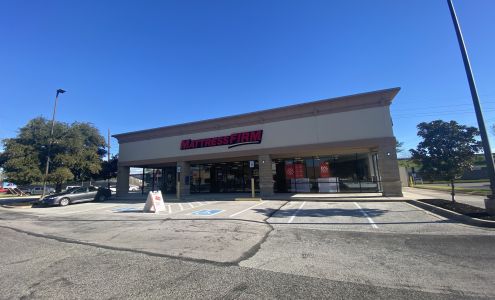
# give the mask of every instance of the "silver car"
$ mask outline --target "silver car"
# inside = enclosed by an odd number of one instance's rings
[[[43,193],[43,187],[34,187],[24,193],[31,195],[42,195]],[[51,187],[46,187],[46,194],[53,194],[55,191],[55,189]]]
[[[87,187],[83,187],[73,188],[63,192],[47,196],[40,200],[40,203],[47,205],[55,205],[66,206],[70,204],[82,202],[95,201],[104,201],[110,198],[111,194],[110,190],[106,188],[99,188],[92,186]]]

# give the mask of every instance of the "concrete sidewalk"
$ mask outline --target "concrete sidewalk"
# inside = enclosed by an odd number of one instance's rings
[[[403,187],[403,192],[404,198],[415,200],[430,199],[438,199],[451,200],[450,192],[444,191],[432,190],[415,188],[407,187]],[[485,208],[484,202],[485,196],[472,195],[460,194],[456,194],[455,198],[457,202],[466,204],[482,208]]]
[[[261,197],[262,200],[298,201],[358,201],[362,200],[371,201],[395,201],[408,200],[401,197],[385,197],[380,193],[293,193],[281,193],[266,197]],[[250,193],[197,193],[199,194],[182,195],[180,201],[232,201],[240,199],[248,200],[252,197]],[[139,191],[138,193],[130,193],[125,196],[121,196],[117,197],[113,196],[109,201],[118,201],[145,202],[147,198],[147,193],[142,195]],[[175,194],[163,194],[164,200],[166,202],[179,202]],[[259,194],[256,194],[254,200],[259,200],[260,198]]]

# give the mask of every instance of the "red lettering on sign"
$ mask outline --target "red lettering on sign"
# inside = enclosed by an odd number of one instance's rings
[[[245,132],[237,133],[233,133],[229,136],[222,136],[203,139],[191,140],[192,139],[182,140],[179,148],[182,150],[194,149],[198,148],[219,146],[226,145],[230,148],[239,146],[247,144],[260,144],[262,141],[263,130],[258,130],[256,131]]]
[[[190,148],[190,144],[191,140],[183,140],[181,143],[181,150],[189,149]]]
[[[244,133],[242,133],[241,143],[242,142],[249,142],[250,140],[250,133],[248,132]]]
[[[263,131],[261,130],[257,130],[259,131],[254,131],[250,132],[250,140],[253,141],[260,141],[260,143],[262,139],[262,135]]]

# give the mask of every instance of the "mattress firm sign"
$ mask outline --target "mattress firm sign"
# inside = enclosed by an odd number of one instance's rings
[[[258,131],[253,131],[237,133],[233,133],[228,136],[221,136],[209,138],[199,139],[194,140],[190,139],[182,140],[180,147],[181,150],[187,150],[191,149],[211,147],[222,146],[228,146],[228,148],[231,148],[249,144],[260,144],[262,141],[263,130],[256,130]]]

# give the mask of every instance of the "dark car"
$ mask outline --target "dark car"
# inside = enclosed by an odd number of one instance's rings
[[[56,205],[65,206],[71,204],[80,202],[97,201],[104,201],[111,197],[111,191],[106,188],[100,188],[92,186],[84,187],[72,188],[63,192],[47,196],[40,200],[40,204],[51,205]]]

